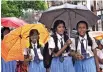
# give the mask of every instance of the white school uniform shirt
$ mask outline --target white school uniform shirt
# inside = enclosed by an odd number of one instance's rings
[[[93,45],[92,43],[92,47],[90,46],[88,46],[87,34],[86,36],[85,34],[84,38],[82,38],[80,35],[78,40],[77,53],[78,51],[81,55],[81,40],[83,39],[84,46],[84,47],[86,51],[86,53],[89,53],[90,57],[94,56],[94,55],[91,49],[94,49],[98,47],[94,39],[94,38],[91,37]],[[75,42],[75,38],[71,38],[72,44],[70,46],[72,50],[76,50]]]
[[[35,47],[37,50],[38,55],[40,60],[43,60],[43,56],[42,56],[40,48],[37,48],[37,43],[35,43]],[[33,49],[30,49],[30,54],[28,55],[32,56],[32,62],[34,60],[35,54],[33,48],[34,50],[34,44],[32,42],[32,45]],[[22,54],[27,55],[27,49],[28,51],[27,47],[25,50],[24,48],[24,53]]]
[[[60,51],[61,47],[61,39],[62,37],[63,44],[64,46],[65,41],[64,40],[64,36],[61,36],[57,33],[56,33],[58,41],[57,40],[58,44],[59,45],[57,45]],[[52,48],[53,50],[55,47],[55,43],[53,37],[50,37],[50,38],[48,42],[48,48]],[[63,56],[68,56],[68,53],[64,53]],[[51,50],[49,49],[49,54],[51,54]]]
[[[103,48],[101,51],[100,49],[96,49],[97,51],[97,56],[101,59],[103,59]],[[100,68],[102,68],[103,70],[103,64],[99,64]]]

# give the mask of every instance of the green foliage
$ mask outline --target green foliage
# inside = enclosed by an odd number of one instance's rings
[[[19,7],[18,8],[18,4],[16,4],[11,1],[2,1],[1,8],[1,16],[4,17],[11,17],[15,16],[16,17],[21,17],[19,16],[23,14],[23,13]]]
[[[4,17],[11,17],[16,16],[14,17],[19,17],[23,14],[23,10],[29,10],[27,9],[38,10],[43,10],[47,9],[47,4],[43,1],[5,1],[3,0],[1,4],[1,16]]]
[[[23,9],[27,10],[29,8],[35,10],[43,10],[47,9],[47,6],[45,2],[43,1],[22,1],[22,5]]]

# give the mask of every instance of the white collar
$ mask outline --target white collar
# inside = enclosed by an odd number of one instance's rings
[[[64,35],[61,36],[60,34],[56,33],[58,39],[61,40],[59,39],[64,38]]]
[[[87,36],[86,33],[84,37],[79,36],[79,40],[81,41],[82,40],[87,40]]]
[[[35,44],[31,43],[33,48],[34,48],[34,44],[36,49],[37,47],[37,41]]]

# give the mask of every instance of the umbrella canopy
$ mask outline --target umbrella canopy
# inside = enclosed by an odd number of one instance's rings
[[[16,28],[24,25],[27,24],[26,22],[22,20],[15,17],[4,17],[6,18],[1,18],[1,25],[5,27],[11,27]]]
[[[103,31],[90,31],[89,33],[90,37],[95,37],[102,36],[103,35]]]
[[[93,38],[97,39],[95,40],[99,40],[103,39],[103,34],[101,35]]]
[[[2,42],[2,48],[1,52],[2,54],[2,58],[6,61],[19,60],[23,60],[24,58],[23,54],[23,50],[24,48],[28,48],[29,44],[29,38],[26,37],[29,35],[29,31],[32,29],[37,29],[39,31],[40,35],[40,39],[39,40],[40,44],[45,44],[47,42],[49,35],[49,33],[43,24],[27,24],[23,26],[16,29],[12,31],[4,37],[4,38]]]
[[[92,31],[88,33],[90,34],[89,35],[95,39],[98,44],[98,41],[100,41],[100,42],[103,46],[103,31]]]
[[[97,42],[99,41],[103,46],[103,33],[102,35],[95,37],[94,37]]]
[[[48,10],[43,13],[39,21],[40,22],[44,24],[49,28],[52,28],[53,27],[53,23],[57,20],[60,19],[58,20],[63,20],[66,24],[67,29],[69,33],[71,32],[69,31],[76,27],[77,22],[82,21],[82,20],[87,22],[89,25],[90,26],[95,25],[97,22],[98,19],[100,19],[89,10],[84,6],[82,5],[76,5],[65,3],[65,4],[58,6],[54,6],[49,8]]]

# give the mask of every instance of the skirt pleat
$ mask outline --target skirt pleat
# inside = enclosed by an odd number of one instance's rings
[[[96,72],[96,67],[94,57],[92,57],[87,59],[81,60],[79,60],[75,61],[74,68],[75,66],[75,71],[78,72]]]
[[[5,62],[1,57],[1,72],[15,72],[16,66],[16,61]]]
[[[43,61],[40,61],[40,63],[36,63],[35,61],[31,61],[29,67],[28,68],[28,72],[46,72],[46,69],[44,68]]]
[[[62,62],[60,62],[59,57],[56,57],[52,59],[51,70],[50,68],[51,72],[75,72],[75,70],[73,66],[72,59],[72,57],[66,56],[68,57],[64,57],[64,61]]]

